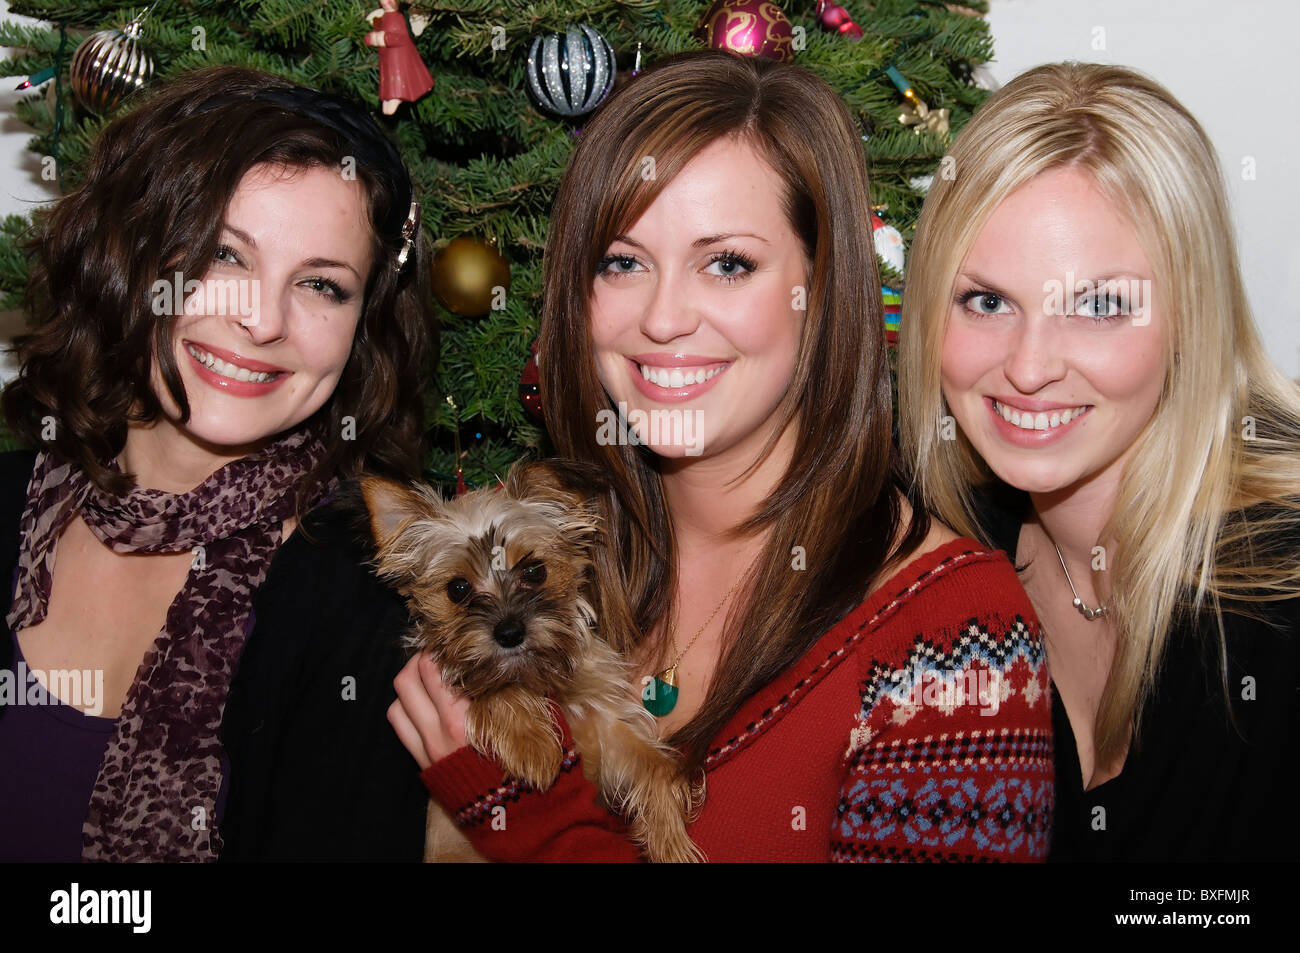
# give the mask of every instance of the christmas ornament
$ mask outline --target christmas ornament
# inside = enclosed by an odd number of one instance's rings
[[[412,34],[419,37],[428,23],[428,16],[413,15],[408,27],[408,21],[399,10],[397,0],[380,0],[381,7],[366,15],[373,29],[363,39],[364,44],[377,48],[379,57],[379,95],[384,115],[393,115],[401,102],[414,102],[433,89],[434,82],[414,45]]]
[[[519,397],[528,416],[537,424],[544,425],[544,415],[540,395],[540,385],[539,366],[537,360],[537,343],[535,340],[530,349],[530,356],[523,369],[519,385]]]
[[[826,30],[839,33],[855,40],[861,39],[863,35],[861,27],[852,21],[847,11],[830,0],[817,0],[815,14],[820,25]]]
[[[900,110],[899,120],[903,125],[913,127],[913,132],[949,133],[949,110],[945,108],[932,110],[916,94],[909,83],[895,67],[891,66],[886,69],[886,74],[907,100]]]
[[[779,61],[789,61],[794,58],[792,25],[780,7],[768,0],[716,0],[706,11],[697,25],[696,33],[710,48],[726,50],[743,56],[758,56]]]
[[[466,236],[452,241],[435,255],[431,265],[433,292],[438,301],[452,313],[468,317],[482,316],[503,302],[510,285],[510,273],[509,264],[492,245]]]
[[[615,90],[621,89],[630,79],[634,78],[642,72],[642,42],[638,40],[632,70],[619,72],[615,79],[613,86]]]
[[[154,71],[153,56],[140,44],[140,32],[148,9],[120,29],[101,30],[85,38],[74,51],[69,70],[70,84],[77,99],[83,107],[97,114],[109,113],[126,97],[146,85],[152,78]]]
[[[453,431],[456,485],[455,495],[460,496],[465,494],[467,490],[463,472],[463,460],[465,453],[462,451],[459,426]],[[458,416],[459,412],[452,395],[445,395],[445,401],[451,407],[454,414]]]
[[[934,110],[929,109],[926,103],[918,98],[915,102],[903,105],[900,110],[899,121],[906,126],[912,126],[916,133],[926,132],[945,133],[949,132],[949,110],[945,108]]]
[[[564,35],[552,34],[535,38],[530,48],[527,64],[527,81],[533,97],[541,107],[556,114],[568,117],[582,116],[596,108],[613,86],[616,73],[616,64],[611,46],[599,32],[584,24],[569,27]]]
[[[1001,84],[987,64],[981,64],[972,68],[971,73],[971,81],[978,88],[991,92],[995,92],[1001,88]]]
[[[897,229],[888,225],[877,215],[872,213],[873,237],[876,253],[888,266],[899,273],[903,272],[905,259],[903,241],[901,235]]]
[[[882,286],[882,293],[884,309],[885,337],[888,345],[896,345],[898,341],[901,315],[901,292],[889,286]]]

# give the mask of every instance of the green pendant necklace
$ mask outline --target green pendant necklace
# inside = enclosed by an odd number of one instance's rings
[[[669,667],[650,679],[646,684],[642,694],[643,705],[654,716],[661,717],[671,712],[676,706],[679,695],[679,689],[676,682],[676,670],[682,659],[703,633],[739,585],[741,580],[737,580],[708,618],[695,634],[685,648],[678,653]],[[677,645],[674,632],[669,634],[675,651]]]

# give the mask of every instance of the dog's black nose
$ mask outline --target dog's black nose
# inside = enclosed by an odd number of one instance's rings
[[[518,619],[511,617],[498,622],[494,629],[493,635],[496,642],[504,648],[514,648],[524,641],[526,631],[525,627]]]

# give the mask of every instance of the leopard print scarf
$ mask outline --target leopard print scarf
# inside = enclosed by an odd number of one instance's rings
[[[246,638],[253,598],[281,541],[282,523],[298,511],[295,491],[323,456],[325,447],[316,430],[302,427],[256,452],[224,466],[189,493],[177,494],[136,487],[120,499],[94,487],[81,469],[41,452],[30,480],[23,519],[16,594],[7,618],[13,632],[43,621],[51,590],[55,541],[75,513],[104,544],[119,553],[174,553],[192,551],[195,555],[187,580],[168,610],[165,625],[137,671],[99,769],[83,828],[83,861],[212,861],[220,848],[214,814],[222,777],[219,729],[232,676]],[[326,487],[303,494],[302,513],[320,500]]]

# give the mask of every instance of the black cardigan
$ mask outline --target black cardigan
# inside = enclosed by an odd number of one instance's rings
[[[418,777],[418,767],[387,723],[386,711],[396,696],[391,682],[407,659],[399,641],[411,623],[401,598],[379,581],[367,566],[369,554],[354,502],[342,493],[339,502],[316,508],[276,553],[253,602],[254,624],[231,686],[220,735],[230,763],[225,776],[225,810],[218,827],[224,844],[220,860],[328,861],[421,860],[428,795]],[[6,582],[0,603],[7,613],[20,541],[19,529],[35,453],[0,453],[0,569]],[[0,638],[0,668],[12,666],[10,640]]]
[[[224,844],[220,860],[421,861],[429,793],[419,779],[417,763],[397,738],[385,715],[396,696],[392,680],[408,659],[400,640],[412,625],[402,598],[378,580],[367,564],[371,554],[353,495],[341,494],[339,499],[314,510],[279,550],[254,601],[254,625],[231,687],[220,734],[230,762],[228,800],[220,829]]]
[[[1272,625],[1225,611],[1224,624],[1228,655],[1228,693],[1237,728],[1230,723],[1216,654],[1217,628],[1212,619],[1186,620],[1171,631],[1152,698],[1144,710],[1141,729],[1117,777],[1084,792],[1077,749],[1065,710],[1053,688],[1053,722],[1057,803],[1049,861],[1157,861],[1300,860],[1300,831],[1291,816],[1296,763],[1300,760],[1300,598],[1271,605]],[[1002,489],[982,497],[979,517],[997,545],[1015,559],[1018,537],[1029,503],[1027,494]],[[1246,677],[1253,679],[1253,700],[1243,698]],[[1291,550],[1300,560],[1300,543],[1292,542]]]

